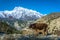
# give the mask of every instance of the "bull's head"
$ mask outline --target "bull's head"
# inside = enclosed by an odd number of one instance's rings
[[[32,23],[34,24],[30,24],[29,28],[35,29],[36,27],[36,23]]]

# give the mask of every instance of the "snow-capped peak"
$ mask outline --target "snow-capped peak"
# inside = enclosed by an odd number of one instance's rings
[[[45,16],[44,15],[36,11],[29,9],[21,7],[15,7],[14,9],[10,11],[6,10],[1,12],[0,10],[0,17],[7,18],[11,17],[10,18],[23,19],[28,19],[33,18],[31,19],[36,18],[40,18],[41,16]]]

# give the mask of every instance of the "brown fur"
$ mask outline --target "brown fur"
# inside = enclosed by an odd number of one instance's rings
[[[43,36],[47,31],[47,29],[48,25],[44,23],[34,23],[30,25],[29,28],[31,28],[35,30],[37,30],[37,32],[42,32]]]

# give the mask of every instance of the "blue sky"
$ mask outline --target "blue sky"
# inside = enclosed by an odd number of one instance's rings
[[[60,0],[0,0],[0,11],[8,10],[12,10],[13,9],[17,6],[19,6],[30,9],[35,10],[39,12],[44,14],[48,14],[52,12],[60,12]]]

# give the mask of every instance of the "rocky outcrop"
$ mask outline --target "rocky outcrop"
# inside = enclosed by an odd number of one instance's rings
[[[60,18],[56,18],[58,19],[51,20],[48,31],[49,33],[56,34],[59,36],[60,34]]]

